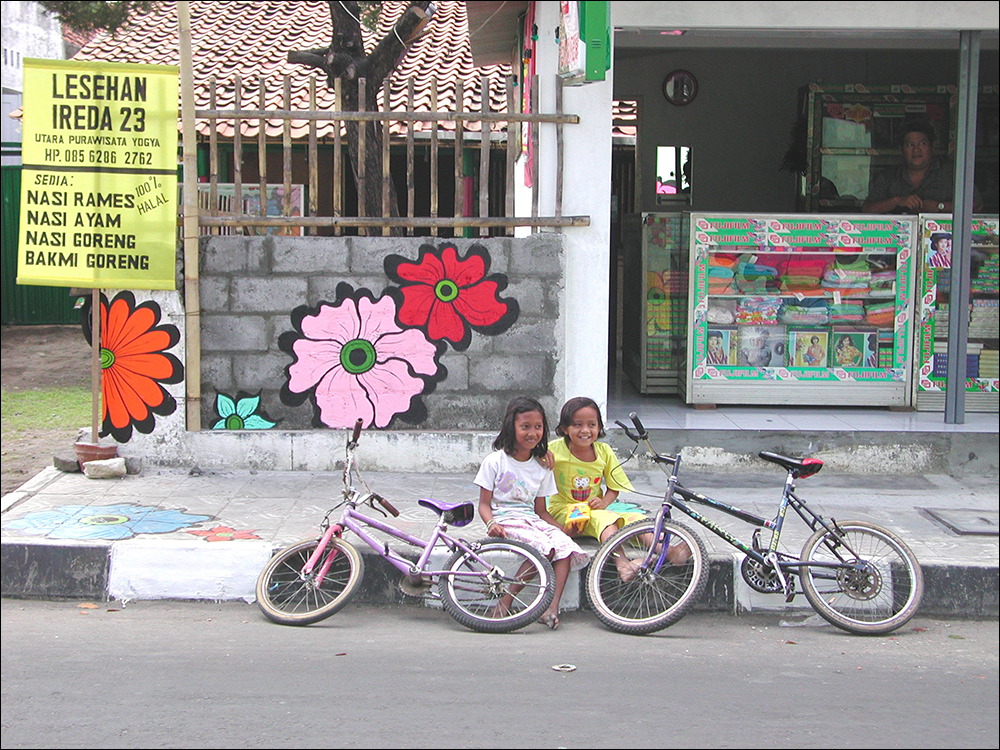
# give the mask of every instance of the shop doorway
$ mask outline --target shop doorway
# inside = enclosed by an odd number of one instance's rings
[[[623,232],[623,217],[635,212],[636,177],[635,140],[631,143],[613,146],[612,153],[611,220],[609,299],[609,348],[608,352],[609,374],[612,383],[620,367],[621,344],[623,331],[623,318],[622,311],[624,249]]]

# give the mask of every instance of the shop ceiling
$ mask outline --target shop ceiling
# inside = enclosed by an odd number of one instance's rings
[[[620,3],[613,10],[616,55],[630,56],[658,50],[692,48],[881,49],[958,49],[960,29],[980,30],[980,49],[988,50],[1000,48],[995,2],[957,2],[937,7],[931,15],[912,12],[899,16],[900,5],[863,2],[811,3],[704,3],[688,4],[662,3]],[[467,15],[475,65],[507,63],[517,43],[522,15],[527,11],[528,1],[467,2]],[[789,5],[796,6],[797,28],[790,27]]]
[[[710,48],[867,49],[959,49],[959,33],[955,31],[881,31],[849,30],[824,31],[805,29],[696,29],[686,30],[615,27],[615,55],[647,54],[652,51],[671,49]],[[983,31],[980,37],[980,49],[998,49],[1000,37],[996,31]]]

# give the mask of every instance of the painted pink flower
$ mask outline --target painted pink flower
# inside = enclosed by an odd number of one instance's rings
[[[410,412],[413,400],[427,388],[426,378],[433,379],[438,373],[438,347],[417,329],[402,330],[395,321],[396,307],[393,298],[385,296],[375,301],[362,289],[358,294],[343,299],[335,305],[321,302],[314,314],[304,314],[298,324],[302,336],[284,334],[281,346],[296,358],[288,368],[288,380],[281,398],[288,403],[301,402],[301,394],[312,392],[319,424],[333,428],[349,428],[361,417],[364,426],[386,427],[396,415]]]
[[[508,285],[506,277],[499,274],[488,276],[489,256],[483,247],[472,247],[466,257],[460,259],[454,246],[447,244],[436,250],[431,245],[422,246],[418,262],[411,262],[400,256],[391,256],[386,259],[385,268],[388,276],[400,283],[403,298],[398,317],[400,324],[409,327],[423,328],[431,340],[448,340],[458,351],[467,348],[471,340],[471,328],[494,335],[508,329],[518,317],[519,307],[515,300],[499,298],[498,293]]]

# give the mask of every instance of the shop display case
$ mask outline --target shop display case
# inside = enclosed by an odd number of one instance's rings
[[[696,213],[690,215],[690,286],[685,399],[692,404],[848,405],[906,407],[911,405],[914,257],[918,218],[905,216]]]
[[[688,214],[679,212],[631,214],[625,217],[623,228],[624,259],[623,264],[623,295],[622,370],[641,394],[683,395],[687,336],[688,286]]]
[[[917,376],[914,380],[914,405],[918,410],[943,411],[945,406],[949,321],[952,310],[950,299],[952,283],[951,255],[952,219],[951,215],[921,215],[919,225],[917,290],[918,318],[916,349]],[[972,221],[968,317],[968,333],[964,407],[969,412],[997,412],[1000,405],[1000,300],[1000,222],[997,216],[976,216]]]

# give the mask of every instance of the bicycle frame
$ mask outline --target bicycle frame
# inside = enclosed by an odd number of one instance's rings
[[[806,503],[795,494],[795,476],[791,469],[787,472],[777,511],[773,518],[766,518],[733,505],[689,489],[679,483],[678,474],[681,458],[679,454],[671,457],[657,454],[646,438],[644,444],[656,464],[668,474],[668,484],[663,503],[655,519],[654,539],[660,539],[664,533],[663,520],[671,518],[671,509],[675,508],[761,565],[773,568],[779,576],[787,595],[793,595],[785,573],[798,573],[803,566],[834,569],[840,567],[839,563],[782,558],[778,548],[787,510],[790,506],[813,532],[821,527],[830,533],[835,530],[824,519],[809,508]],[[741,520],[760,529],[769,529],[772,533],[768,549],[762,549],[755,543],[748,545],[690,506],[685,501],[701,504]],[[664,566],[670,532],[660,547],[659,553],[653,552],[654,544],[644,563],[657,572]],[[670,464],[672,468],[668,473],[663,464]]]
[[[468,572],[427,569],[432,554],[439,541],[443,542],[450,552],[461,550],[471,555],[479,562],[484,562],[467,543],[448,534],[443,521],[437,522],[428,540],[424,540],[359,511],[354,507],[361,500],[352,500],[337,522],[328,526],[317,548],[303,568],[303,575],[311,574],[319,561],[326,555],[317,573],[318,582],[322,580],[337,554],[336,549],[326,553],[332,536],[340,537],[345,529],[354,533],[377,554],[406,576],[433,576],[450,575],[474,578],[482,577],[481,573],[472,571]],[[414,563],[389,547],[388,543],[380,541],[368,532],[367,528],[374,529],[422,550],[418,560]]]
[[[338,553],[336,548],[328,551],[331,539],[336,535],[339,539],[345,529],[354,533],[377,554],[398,570],[405,576],[414,577],[450,575],[458,577],[481,578],[483,573],[477,572],[450,571],[427,569],[431,556],[439,542],[443,542],[450,552],[460,550],[470,555],[479,563],[486,564],[469,543],[449,535],[446,531],[447,523],[443,517],[439,518],[427,540],[422,539],[357,510],[358,505],[366,502],[373,505],[377,501],[395,515],[399,514],[388,502],[374,493],[360,494],[353,485],[354,467],[354,452],[360,431],[360,419],[348,444],[343,476],[343,494],[346,507],[336,523],[329,523],[329,513],[324,521],[324,532],[316,548],[300,573],[304,578],[316,571],[316,586],[323,581]],[[412,562],[369,533],[368,528],[379,531],[421,550],[418,561]]]

